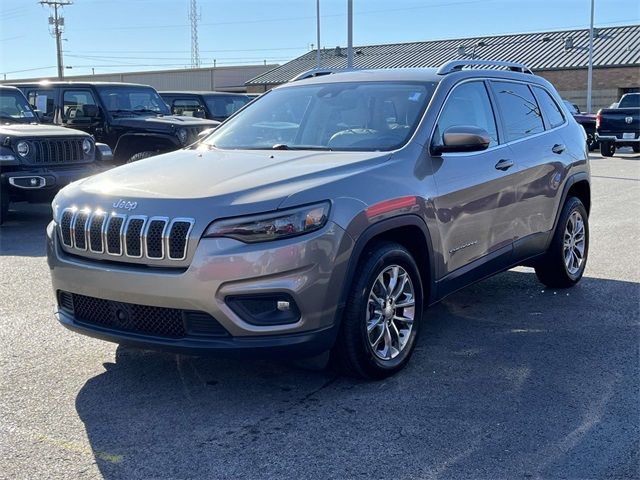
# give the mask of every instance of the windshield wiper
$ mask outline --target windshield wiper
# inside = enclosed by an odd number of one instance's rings
[[[153,114],[161,113],[161,112],[154,110],[144,108],[146,109],[137,109],[132,111],[135,113],[155,113]]]
[[[313,150],[328,151],[332,151],[332,149],[328,147],[321,146],[305,145],[296,145],[292,146],[285,144],[276,144],[271,147],[274,150]]]

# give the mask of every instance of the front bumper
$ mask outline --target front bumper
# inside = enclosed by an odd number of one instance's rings
[[[27,196],[31,193],[44,192],[56,192],[65,186],[80,179],[100,173],[110,168],[110,166],[101,164],[91,163],[59,168],[26,168],[19,170],[2,172],[0,175],[0,184],[9,188],[12,193],[17,194],[21,194]]]
[[[87,323],[58,308],[55,316],[66,327],[77,332],[117,343],[198,354],[289,354],[298,356],[315,355],[331,347],[336,333],[336,315],[353,241],[338,225],[330,223],[320,231],[287,240],[248,245],[231,239],[201,239],[189,266],[185,268],[159,268],[94,260],[68,254],[61,249],[58,236],[52,222],[47,229],[48,243],[47,253],[55,295],[60,291],[118,302],[202,312],[211,316],[230,334],[226,337],[206,338],[187,335],[182,338],[163,338],[136,332],[117,330]],[[243,320],[225,302],[226,297],[248,296],[275,293],[288,294],[300,309],[300,316],[294,324],[258,325]]]

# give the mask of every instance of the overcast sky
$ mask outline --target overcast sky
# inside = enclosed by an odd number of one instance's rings
[[[93,66],[95,73],[177,68],[190,65],[190,47],[189,0],[75,0],[73,5],[64,8],[66,29],[64,35],[65,64],[74,68],[65,71],[67,75],[90,73]],[[354,0],[354,44],[375,44],[588,27],[590,0]],[[316,40],[315,0],[198,0],[200,12],[199,44],[202,66],[211,65],[215,59],[218,65],[270,63],[283,63],[309,50]],[[48,25],[49,8],[39,5],[38,0],[0,0],[0,74],[10,78],[56,75],[55,41],[50,35]],[[346,0],[321,0],[321,46],[329,48],[346,44]],[[640,2],[636,0],[596,0],[596,25],[603,26],[640,23]]]

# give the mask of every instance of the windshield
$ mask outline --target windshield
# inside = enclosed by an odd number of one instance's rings
[[[404,145],[413,132],[435,88],[435,83],[362,82],[358,83],[330,83],[287,87],[275,90],[261,97],[216,130],[203,143],[222,149],[313,149],[349,151],[364,151],[391,150]]]
[[[9,122],[14,123],[32,123],[37,121],[36,117],[30,105],[22,93],[18,90],[0,88],[0,122],[4,123]]]
[[[149,87],[115,86],[110,86],[106,87],[99,87],[98,91],[103,103],[108,111],[113,115],[119,115],[170,114],[168,107],[156,91]]]
[[[209,110],[215,120],[223,120],[227,118],[252,100],[251,98],[243,95],[205,95],[204,99]]]
[[[619,103],[618,108],[640,108],[640,94],[628,94],[624,95]]]

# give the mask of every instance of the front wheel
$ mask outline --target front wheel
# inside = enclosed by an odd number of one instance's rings
[[[614,142],[608,141],[602,141],[604,142],[600,142],[600,147],[601,155],[605,157],[611,157],[614,155],[616,150],[616,146]]]
[[[582,277],[586,266],[589,244],[589,229],[587,212],[582,202],[577,197],[569,197],[566,201],[561,213],[552,241],[545,255],[537,262],[535,269],[538,279],[547,286],[553,288],[565,288],[574,286]]]
[[[415,347],[422,317],[423,303],[422,282],[417,265],[411,254],[402,246],[396,243],[384,242],[375,245],[366,251],[357,268],[350,290],[346,309],[336,343],[332,351],[332,362],[341,372],[349,375],[372,379],[380,379],[391,375],[402,369],[409,360]]]
[[[157,152],[151,151],[145,151],[137,153],[129,158],[126,163],[132,163],[142,159],[148,158],[157,155]]]

